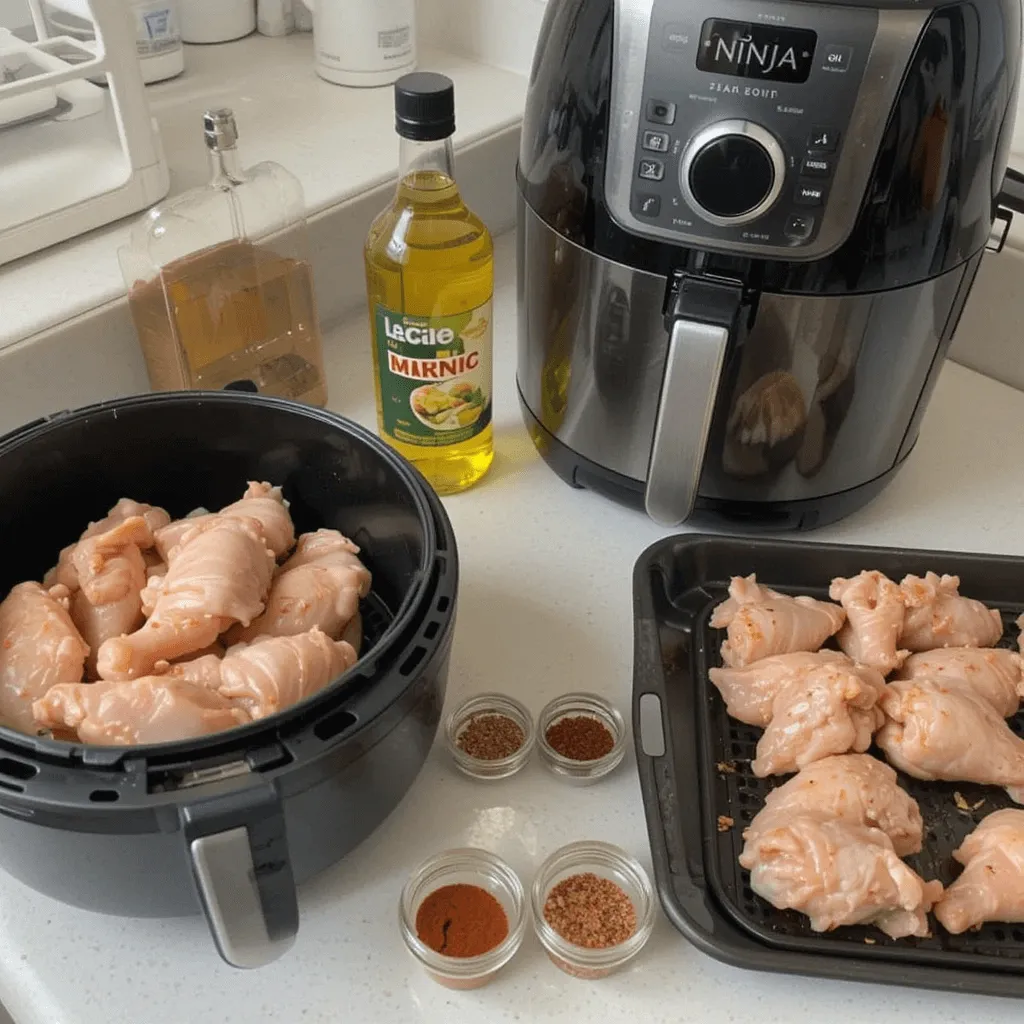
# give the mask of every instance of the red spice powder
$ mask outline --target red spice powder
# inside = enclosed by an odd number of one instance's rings
[[[613,749],[615,741],[613,735],[606,725],[597,718],[586,715],[565,716],[549,726],[545,733],[546,742],[559,754],[574,761],[594,761],[606,756]]]
[[[436,952],[452,957],[463,958],[478,956],[495,948],[508,936],[509,928],[507,916],[500,902],[482,887],[466,884],[456,884],[441,887],[428,895],[418,909],[416,917],[416,930],[418,938]]]

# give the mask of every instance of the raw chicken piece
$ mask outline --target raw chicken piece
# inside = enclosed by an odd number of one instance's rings
[[[879,829],[889,837],[897,854],[902,857],[917,853],[922,849],[923,821],[917,802],[898,785],[895,770],[868,754],[847,754],[828,757],[807,766],[794,777],[768,794],[764,806],[744,834],[746,838],[800,815],[833,816],[855,825],[863,825]]]
[[[361,613],[357,610],[355,614],[350,620],[342,632],[340,639],[350,644],[358,656],[361,652],[363,637],[363,622]]]
[[[978,601],[959,596],[960,579],[955,576],[941,576],[929,571],[925,578],[906,576],[900,585],[905,597],[906,610],[900,642],[913,653],[951,647],[992,647],[998,643],[1004,633],[1000,614]]]
[[[33,705],[36,723],[51,728],[74,728],[83,743],[117,746],[169,742],[214,733],[247,723],[249,718],[245,711],[213,690],[169,676],[148,676],[130,681],[56,685]]]
[[[32,712],[32,702],[46,693],[54,684],[78,682],[82,679],[84,663],[90,650],[78,632],[69,614],[70,597],[67,587],[56,585],[48,590],[34,582],[25,582],[15,586],[0,605],[0,723],[30,734],[38,731]]]
[[[357,657],[351,645],[344,641],[336,642],[317,628],[297,636],[267,638],[230,650],[221,665],[221,694],[237,701],[255,720],[266,717],[295,704],[321,690],[355,664]]]
[[[1024,810],[1007,809],[988,815],[952,856],[965,867],[960,876],[947,890],[935,909],[936,916],[945,929],[956,935],[987,922],[1024,923]]]
[[[943,893],[940,881],[925,882],[897,856],[891,840],[883,831],[828,815],[803,814],[752,835],[746,842],[739,864],[751,871],[751,889],[778,909],[794,909],[808,916],[813,929],[821,933],[844,925],[873,924],[893,938],[912,936],[925,937],[928,933],[927,913]]]
[[[845,612],[839,606],[804,596],[793,598],[775,593],[757,584],[754,575],[744,579],[736,576],[730,586],[730,598],[715,609],[711,619],[712,628],[727,628],[728,637],[722,646],[722,660],[728,667],[743,667],[769,656],[805,651],[817,651],[825,640],[839,631],[845,621]]]
[[[81,588],[73,594],[71,601],[71,617],[91,651],[86,663],[87,676],[95,680],[97,651],[104,641],[133,631],[142,625],[141,592],[146,583],[145,564],[141,549],[153,545],[152,531],[143,516],[131,516],[105,532],[83,539],[75,547],[71,561]]]
[[[773,702],[779,693],[793,681],[804,678],[809,672],[826,664],[851,664],[847,656],[837,651],[823,650],[815,653],[803,652],[768,657],[743,668],[711,668],[708,677],[722,695],[730,716],[749,725],[764,727],[771,721]]]
[[[836,637],[839,646],[852,660],[876,669],[886,675],[903,664],[910,652],[897,649],[904,622],[905,608],[903,591],[892,581],[878,571],[866,571],[851,579],[837,578],[831,582],[830,597],[841,604],[847,614],[847,621]]]
[[[251,519],[215,516],[196,524],[172,550],[167,577],[154,577],[142,593],[143,609],[152,609],[147,622],[133,634],[105,641],[98,654],[98,671],[103,680],[125,680],[151,674],[159,661],[171,661],[201,650],[215,642],[221,632],[238,621],[247,626],[263,609],[274,566],[274,557],[265,544],[260,523]]]
[[[218,690],[221,684],[221,675],[222,657],[216,654],[204,654],[190,659],[179,661],[163,669],[163,663],[157,663],[157,670],[160,675],[181,680],[213,690]]]
[[[294,527],[280,487],[273,487],[270,483],[250,481],[242,499],[226,506],[218,512],[190,516],[172,523],[156,533],[156,548],[163,559],[169,563],[171,550],[197,524],[206,523],[216,516],[257,520],[267,545],[276,558],[291,550],[295,543]]]
[[[77,573],[73,564],[73,555],[80,541],[105,533],[120,524],[123,520],[137,516],[142,516],[153,533],[166,526],[170,521],[170,517],[164,509],[123,497],[109,511],[107,516],[98,521],[90,523],[77,542],[67,546],[60,553],[57,566],[48,571],[44,580],[44,586],[51,586],[58,583],[67,586],[72,593],[79,585]],[[149,547],[154,542],[151,537]]]
[[[246,628],[232,632],[232,639],[247,642],[259,636],[289,636],[308,632],[316,626],[333,639],[340,639],[343,631],[359,610],[359,601],[369,593],[372,577],[358,557],[359,547],[336,530],[321,529],[301,536],[294,554],[278,570],[272,583],[265,611]]]
[[[1004,649],[980,648],[948,648],[912,655],[898,674],[898,678],[907,679],[926,677],[949,682],[960,681],[969,685],[975,692],[984,697],[1004,717],[1011,717],[1019,711],[1021,697],[1024,693],[1024,661],[1017,653]]]
[[[845,666],[841,664],[825,664],[792,682],[780,692],[773,703],[772,718],[757,746],[757,756],[750,766],[757,777],[794,772],[825,757],[852,752],[862,753],[870,747],[874,731],[883,723],[884,717],[877,703],[886,686],[881,673],[865,666]]]
[[[960,681],[919,678],[890,682],[880,702],[888,720],[876,736],[876,742],[894,767],[922,780],[966,781],[1005,787],[1015,802],[1024,803],[1024,741],[1017,737],[989,702]]]

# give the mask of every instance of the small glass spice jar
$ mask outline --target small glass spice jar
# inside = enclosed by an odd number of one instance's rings
[[[543,763],[556,775],[573,784],[587,785],[602,779],[616,768],[624,758],[626,746],[626,729],[622,716],[610,702],[595,694],[576,692],[560,696],[545,706],[538,717],[537,729],[539,749]],[[607,752],[596,758],[582,759],[568,756],[552,745],[552,729],[564,734],[567,726],[572,726],[574,720],[584,720],[578,724],[589,727],[586,732],[606,730],[610,741]],[[589,735],[587,739],[593,742],[594,736]]]
[[[533,718],[527,708],[517,700],[503,694],[487,693],[468,699],[448,716],[445,725],[445,743],[456,767],[470,777],[481,780],[493,780],[507,778],[519,772],[527,763],[535,745],[536,733]]]
[[[585,841],[569,844],[556,851],[542,864],[535,877],[531,892],[534,927],[538,938],[554,964],[571,976],[589,980],[600,979],[619,969],[638,955],[652,934],[656,913],[656,896],[647,873],[636,859],[614,845],[596,841]],[[548,900],[560,884],[581,876],[592,883],[593,876],[617,886],[619,901],[625,895],[632,909],[631,919],[636,924],[628,938],[613,944],[594,948],[578,945],[564,938],[545,916]]]
[[[501,858],[483,849],[463,848],[443,852],[429,859],[410,876],[400,897],[399,920],[402,937],[411,954],[437,983],[453,989],[474,989],[488,984],[520,948],[529,920],[527,896],[520,878]],[[495,947],[477,956],[456,957],[437,952],[419,938],[417,931],[417,915],[425,900],[442,887],[464,885],[478,887],[493,896],[504,910],[508,925],[507,936]]]

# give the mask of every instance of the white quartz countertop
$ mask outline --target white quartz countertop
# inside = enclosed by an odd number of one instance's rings
[[[597,983],[571,979],[553,967],[531,934],[513,963],[487,988],[462,994],[438,987],[408,956],[399,937],[396,906],[406,876],[428,855],[452,846],[481,845],[505,857],[527,882],[548,853],[568,841],[592,838],[617,842],[651,866],[633,755],[613,776],[589,790],[566,788],[535,761],[515,778],[485,785],[458,776],[437,743],[420,777],[395,813],[362,846],[300,892],[301,930],[286,958],[257,972],[236,972],[219,961],[201,918],[160,921],[109,918],[65,907],[0,874],[0,997],[18,1024],[225,1024],[375,1022],[449,1024],[698,1022],[702,1024],[853,1024],[890,1019],[912,1024],[1018,1024],[1022,1008],[1014,1001],[759,974],[725,967],[692,948],[661,916],[652,940],[632,968]],[[664,532],[640,515],[562,484],[537,457],[521,423],[514,390],[515,324],[512,238],[499,240],[496,318],[496,461],[489,478],[476,489],[446,501],[459,541],[462,581],[447,706],[476,691],[501,689],[517,696],[535,712],[561,691],[584,688],[606,694],[628,715],[631,687],[631,570],[638,555]],[[943,373],[916,452],[897,480],[872,506],[813,539],[1024,554],[1020,472],[1008,449],[1024,421],[1024,394],[951,363]],[[373,422],[367,331],[360,317],[328,339],[333,408],[366,423]]]

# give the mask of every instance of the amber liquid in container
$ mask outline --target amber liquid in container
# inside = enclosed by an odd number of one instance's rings
[[[233,119],[228,111],[213,111],[204,118],[213,174],[210,186],[189,192],[151,211],[134,229],[131,245],[120,253],[130,308],[154,390],[219,389],[240,381],[251,381],[259,392],[323,406],[327,398],[312,269],[305,255],[304,201],[299,183],[279,165],[266,163],[244,171],[238,166]]]

